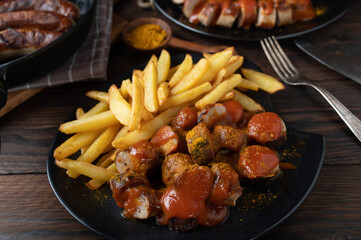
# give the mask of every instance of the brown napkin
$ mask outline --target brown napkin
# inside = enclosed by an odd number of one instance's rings
[[[73,82],[95,80],[106,80],[106,72],[108,60],[108,55],[110,48],[110,43],[112,19],[112,13],[113,7],[112,0],[98,0],[97,3],[95,17],[89,33],[88,34],[85,40],[80,47],[64,64],[45,76],[35,80],[13,88],[9,89],[9,91],[14,91],[37,88],[56,86]]]

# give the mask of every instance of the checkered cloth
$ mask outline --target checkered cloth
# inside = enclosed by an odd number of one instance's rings
[[[87,37],[80,47],[64,64],[45,76],[19,86],[9,89],[9,91],[14,91],[37,88],[56,86],[73,82],[95,80],[106,80],[106,72],[110,45],[112,18],[112,13],[113,7],[112,0],[98,0],[96,8],[95,18]]]

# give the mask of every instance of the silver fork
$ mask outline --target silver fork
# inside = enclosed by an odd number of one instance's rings
[[[327,90],[321,86],[317,85],[314,81],[308,79],[294,66],[286,55],[283,50],[274,36],[265,39],[261,40],[261,44],[264,51],[267,57],[274,69],[282,80],[286,83],[290,85],[305,85],[310,86],[314,88],[325,98],[338,114],[355,135],[361,143],[361,121],[354,115],[336,98]]]

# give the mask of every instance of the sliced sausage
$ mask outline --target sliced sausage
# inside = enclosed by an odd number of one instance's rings
[[[175,185],[175,183],[178,179],[183,173],[184,172],[194,167],[194,162],[190,156],[186,154],[180,153],[170,155],[166,156],[162,165],[162,177],[163,183],[169,186]]]
[[[219,148],[215,142],[209,130],[204,123],[200,123],[187,133],[186,138],[187,143],[188,151],[195,163],[202,165],[206,165],[214,159],[217,152],[218,152]]]
[[[214,163],[210,164],[211,170],[215,176],[215,180],[212,192],[210,196],[209,201],[219,205],[235,206],[237,199],[241,196],[242,192],[242,188],[239,182],[239,175],[229,164],[220,162],[222,163]]]
[[[214,128],[214,130],[212,134],[217,145],[221,148],[226,148],[231,150],[235,152],[237,152],[241,151],[243,145],[247,143],[247,135],[246,130],[242,129],[235,128],[228,126],[223,126],[219,125]]]
[[[151,143],[158,147],[160,149],[164,156],[166,156],[173,153],[180,152],[185,152],[187,151],[187,147],[185,139],[181,136],[171,127],[167,125],[162,127],[152,136]]]
[[[240,11],[239,17],[238,20],[238,27],[248,29],[256,22],[257,14],[257,4],[256,0],[238,0],[237,3],[239,7]]]
[[[239,160],[237,166],[237,171],[241,177],[245,177],[250,179],[261,178],[267,178],[275,176],[279,169],[279,159],[277,154],[275,151],[263,146],[257,145],[253,145],[245,148],[240,154]]]
[[[118,151],[116,157],[115,162],[117,169],[119,173],[124,173],[129,171],[133,171],[144,175],[148,175],[152,173],[156,169],[161,166],[162,160],[161,155],[156,146],[146,140],[142,140],[132,145],[127,149],[123,151]]]
[[[239,14],[239,10],[240,12],[238,5],[233,1],[225,1],[223,2],[222,3],[220,13],[218,18],[216,22],[216,25],[230,28],[234,25],[235,21],[237,18]]]
[[[172,121],[172,126],[178,129],[181,129],[187,131],[191,129],[196,125],[197,125],[197,118],[198,120],[197,113],[197,109],[194,107],[184,107],[177,115]]]
[[[283,121],[276,113],[270,112],[263,112],[265,113],[260,113],[253,116],[250,120],[247,125],[247,132],[249,136],[249,140],[264,145],[266,144],[274,147],[278,146],[286,139],[287,135],[286,127]]]

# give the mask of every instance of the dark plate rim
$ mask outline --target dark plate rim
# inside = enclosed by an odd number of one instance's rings
[[[258,41],[263,39],[263,37],[242,38],[242,37],[224,35],[220,34],[212,33],[196,28],[186,24],[175,18],[166,12],[159,3],[159,0],[153,0],[155,8],[170,20],[176,24],[184,28],[193,32],[207,36],[225,40],[240,41]],[[345,0],[346,4],[345,3],[345,8],[340,11],[336,15],[329,19],[325,22],[309,29],[304,30],[288,34],[282,35],[275,34],[276,39],[285,39],[297,37],[320,29],[330,24],[335,21],[341,17],[347,12],[351,5],[351,1]],[[263,31],[268,31],[267,29]],[[271,35],[273,34],[268,34]]]
[[[320,155],[319,162],[315,175],[306,192],[302,196],[296,204],[284,215],[277,221],[272,223],[269,227],[258,233],[253,236],[254,239],[259,237],[265,234],[270,231],[283,222],[293,214],[302,204],[308,196],[312,190],[319,176],[322,166],[324,159],[326,147],[325,146],[325,137],[321,135],[313,133],[307,133],[299,131],[291,127],[286,123],[289,132],[303,135],[311,137],[315,141],[320,144],[320,148],[318,154]],[[57,167],[54,163],[53,151],[55,148],[56,141],[62,133],[58,129],[49,149],[47,164],[47,175],[49,183],[54,193],[60,202],[69,213],[77,220],[86,227],[99,235],[108,239],[115,239],[114,236],[107,235],[107,234],[99,230],[85,219],[77,215],[77,212],[71,207],[71,203],[67,203],[63,197],[61,193],[57,188],[53,179],[52,171]],[[270,94],[264,93],[267,106],[264,106],[273,112],[273,107],[270,98]],[[126,71],[120,75],[130,74],[132,71]],[[74,118],[74,114],[71,114],[67,120],[70,120]],[[105,87],[111,84],[113,82],[109,80],[109,82],[105,84]],[[196,56],[201,56],[201,54],[194,53],[192,57]],[[259,69],[259,68],[251,62],[244,60]],[[174,55],[174,57],[180,56],[184,56],[184,54]],[[141,68],[145,65],[140,65],[142,66],[136,67],[137,70]],[[193,238],[195,236],[190,235],[189,238]],[[114,79],[118,79],[117,77]]]

